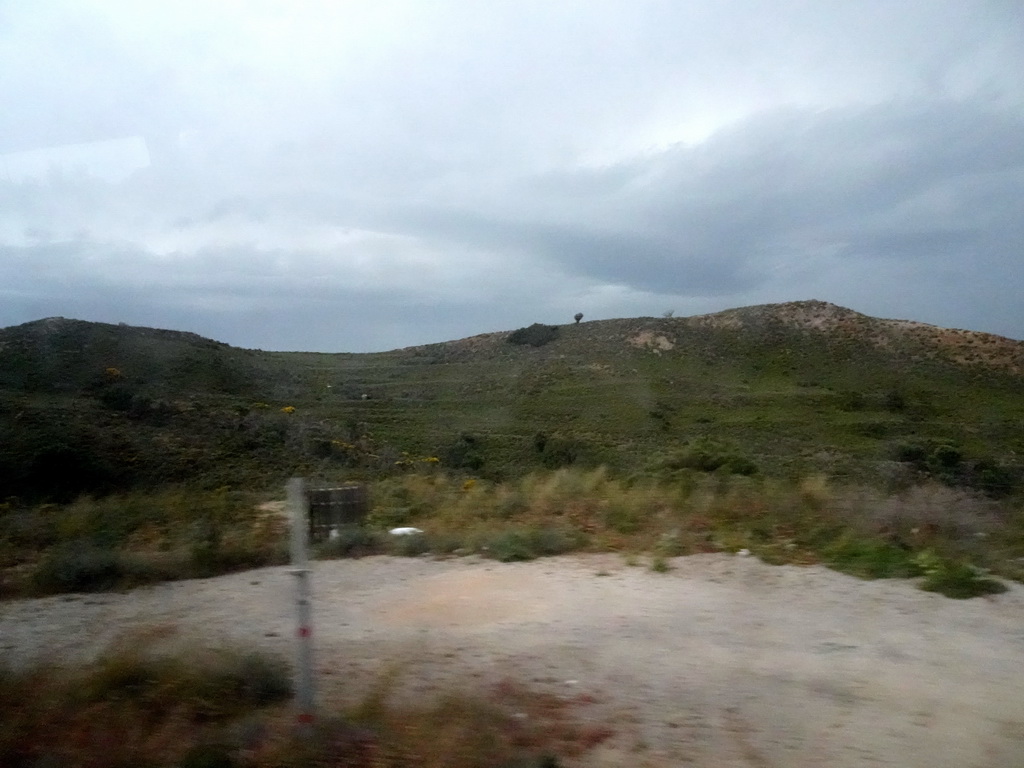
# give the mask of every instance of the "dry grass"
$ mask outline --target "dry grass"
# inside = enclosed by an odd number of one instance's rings
[[[923,553],[951,562],[969,562],[1015,578],[1024,543],[1013,502],[997,502],[979,495],[933,483],[911,487],[901,493],[887,494],[866,486],[840,485],[816,474],[796,481],[685,471],[673,473],[670,479],[643,478],[631,481],[616,478],[601,468],[594,470],[561,469],[504,483],[457,479],[440,474],[395,478],[379,485],[371,524],[415,525],[427,532],[408,553],[476,552],[505,560],[521,560],[572,550],[638,552],[667,557],[703,552],[749,550],[769,563],[822,563],[866,577],[921,576],[915,557]]]
[[[429,701],[392,701],[398,675],[387,673],[348,711],[324,712],[310,735],[297,733],[288,700],[290,693],[288,669],[280,660],[241,650],[184,645],[171,627],[156,627],[121,639],[88,667],[74,669],[50,666],[0,671],[0,764],[8,768],[56,765],[80,768],[236,766],[240,768],[304,768],[309,765],[346,768],[478,768],[559,766],[559,759],[580,755],[613,735],[609,726],[580,723],[579,710],[595,700],[585,697],[561,697],[533,691],[512,680],[504,680],[480,694],[451,692]]]

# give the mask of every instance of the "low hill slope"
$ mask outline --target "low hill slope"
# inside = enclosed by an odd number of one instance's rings
[[[958,365],[988,367],[1018,374],[1024,372],[1024,342],[992,334],[958,329],[950,329],[912,321],[874,318],[827,302],[807,301],[754,306],[687,318],[687,323],[717,328],[751,329],[773,324],[820,332],[838,338],[858,339],[891,352],[914,359],[943,359]]]
[[[99,386],[111,378],[124,378],[149,392],[171,394],[194,391],[247,394],[252,384],[252,368],[246,351],[187,332],[98,323],[54,317],[0,330],[0,389],[37,393],[77,393]]]
[[[1024,446],[1024,343],[991,335],[870,317],[824,302],[810,301],[735,309],[699,317],[617,319],[534,329],[532,334],[504,332],[374,354],[318,354],[243,350],[186,333],[51,318],[0,331],[0,494],[62,497],[165,482],[274,483],[291,472],[349,477],[439,463],[446,468],[493,476],[516,474],[538,467],[604,463],[623,472],[654,471],[673,462],[713,469],[723,456],[742,459],[725,465],[770,474],[826,473],[877,479],[927,471],[949,481],[1002,492],[1013,486]]]

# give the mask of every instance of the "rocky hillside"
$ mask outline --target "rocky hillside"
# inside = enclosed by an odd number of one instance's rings
[[[772,324],[818,332],[838,338],[848,338],[862,340],[880,348],[908,353],[930,359],[944,359],[957,364],[987,366],[1018,374],[1024,372],[1024,342],[997,335],[967,330],[945,328],[913,321],[874,318],[828,302],[811,300],[805,301],[753,306],[686,318],[687,324],[705,327],[739,329],[757,328]]]

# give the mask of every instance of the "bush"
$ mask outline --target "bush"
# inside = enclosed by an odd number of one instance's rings
[[[99,591],[113,589],[121,583],[126,571],[120,555],[116,550],[99,546],[87,541],[69,542],[50,550],[37,565],[32,576],[33,585],[37,590],[47,593]]]
[[[935,448],[929,460],[934,467],[939,470],[945,470],[952,469],[958,466],[963,458],[962,451],[954,446],[947,444],[943,444]]]
[[[573,536],[553,528],[531,528],[529,529],[504,531],[487,539],[482,547],[487,555],[502,562],[528,561],[541,557],[562,554],[578,547],[580,542]]]
[[[431,540],[425,534],[413,534],[409,535],[393,536],[395,540],[392,545],[392,550],[395,554],[406,557],[414,557],[431,552],[433,548]]]
[[[920,587],[924,590],[938,593],[954,599],[965,599],[1004,592],[1008,589],[1004,584],[994,579],[983,576],[980,572],[968,563],[941,558],[929,551],[918,555],[916,562],[926,575]]]
[[[41,667],[17,672],[0,663],[0,764],[7,766],[175,766],[182,768],[345,766],[352,768],[420,766],[558,768],[557,753],[576,758],[614,734],[609,728],[577,722],[572,701],[503,680],[479,696],[450,692],[432,701],[388,701],[397,678],[389,673],[345,713],[325,707],[310,736],[296,734],[283,709],[260,710],[289,696],[288,666],[279,659],[233,649],[210,650],[190,645],[155,646],[153,641],[168,637],[164,628],[123,639],[95,661],[79,668]]]
[[[485,460],[480,439],[474,435],[467,433],[463,433],[441,453],[444,466],[456,469],[462,469],[474,472],[480,471],[484,466]]]
[[[650,568],[653,572],[660,573],[666,573],[670,571],[672,567],[665,558],[663,555],[656,555],[652,560]]]
[[[520,532],[514,531],[507,531],[491,538],[483,548],[487,555],[502,562],[511,562],[535,560],[539,555],[531,546],[527,536]]]
[[[551,326],[535,323],[527,327],[521,328],[511,333],[507,340],[510,343],[520,345],[527,345],[535,347],[541,347],[557,339],[559,335],[559,328],[556,326]]]
[[[923,464],[926,460],[928,455],[927,448],[919,443],[908,442],[898,444],[895,448],[893,455],[896,461],[910,463],[917,465]]]
[[[690,469],[702,472],[719,472],[748,476],[756,475],[759,469],[754,462],[747,458],[714,441],[701,439],[688,447],[674,452],[660,461],[655,470],[671,470]]]
[[[994,497],[1002,497],[1010,494],[1019,481],[1020,470],[1001,465],[990,459],[983,459],[975,462],[973,469],[973,481],[972,485],[988,495]]]
[[[535,439],[535,444],[538,448],[541,462],[547,469],[556,469],[574,464],[584,455],[587,447],[585,441],[578,437],[557,434],[550,436],[544,435],[542,441],[540,433]]]
[[[22,508],[6,503],[0,505],[0,538],[8,542],[15,549],[25,551],[37,551],[57,543],[60,537],[56,520],[59,508],[52,504],[39,505],[33,508]]]
[[[113,701],[130,701],[144,710],[162,714],[177,708],[197,720],[217,719],[287,699],[292,691],[289,666],[282,659],[253,652],[222,648],[211,650],[191,648],[185,653],[171,655],[144,648],[134,648],[124,642],[99,660],[77,684],[77,695],[83,704]]]
[[[913,558],[910,552],[892,543],[846,535],[825,549],[823,554],[829,567],[842,572],[868,579],[887,578],[908,578],[921,575],[922,570]]]
[[[621,534],[628,535],[636,533],[642,528],[643,520],[643,514],[637,506],[629,503],[628,497],[610,502],[603,512],[603,521],[605,526]]]

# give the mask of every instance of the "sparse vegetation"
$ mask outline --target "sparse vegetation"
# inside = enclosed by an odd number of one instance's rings
[[[59,320],[0,330],[0,498],[15,496],[24,504],[158,490],[174,484],[206,490],[224,487],[277,488],[291,474],[366,480],[415,469],[409,457],[434,457],[442,467],[508,479],[542,468],[604,465],[625,474],[647,470],[654,457],[683,452],[710,440],[744,462],[732,468],[786,478],[820,471],[836,478],[902,487],[930,478],[1009,499],[1024,491],[1024,449],[1013,426],[1024,416],[1020,388],[1024,343],[976,334],[938,335],[814,302],[727,311],[703,318],[611,320],[588,323],[553,345],[560,328],[537,323],[514,332],[379,354],[331,355],[242,351],[189,334]],[[966,366],[941,351],[971,341],[999,352],[984,364]],[[534,440],[541,433],[553,439],[550,450],[536,449]],[[668,346],[632,343],[646,337],[664,340]]]
[[[610,730],[576,723],[571,703],[505,680],[481,695],[455,692],[416,704],[391,702],[396,676],[387,674],[350,709],[322,713],[311,740],[298,736],[292,728],[290,670],[280,658],[235,648],[210,648],[182,642],[169,627],[156,627],[124,637],[93,662],[77,669],[44,664],[27,669],[0,668],[0,764],[13,768],[55,764],[72,768],[114,768],[119,766],[268,768],[343,765],[352,768],[500,768],[508,765],[546,767],[559,765],[559,756],[576,757],[612,735]]]
[[[222,488],[211,492],[176,488],[149,494],[140,492],[101,498],[83,497],[68,505],[41,504],[29,505],[11,499],[0,505],[0,594],[43,594],[128,588],[158,581],[206,576],[284,562],[287,554],[285,521],[278,514],[256,509],[256,496]]]
[[[940,557],[929,551],[923,551],[916,557],[915,562],[925,575],[921,588],[927,591],[937,592],[954,599],[966,599],[1005,592],[1007,588],[1004,584],[984,574],[982,570],[966,561]]]
[[[521,328],[511,333],[508,338],[509,343],[520,345],[527,345],[535,347],[541,347],[557,339],[559,335],[559,330],[557,326],[551,326],[535,323],[527,327]]]
[[[692,465],[658,464],[650,474],[619,478],[607,470],[570,467],[532,473],[516,480],[494,481],[437,471],[397,475],[372,484],[373,507],[365,527],[344,526],[315,550],[323,558],[392,554],[407,556],[475,553],[503,561],[526,560],[574,551],[648,552],[660,559],[701,552],[732,552],[745,549],[771,563],[820,563],[865,578],[908,578],[927,574],[918,558],[927,551],[944,563],[966,562],[1009,578],[1021,579],[1024,550],[1018,506],[934,483],[886,493],[864,485],[835,483],[820,475],[793,481],[734,473],[717,462],[713,472],[701,461]],[[257,509],[250,497],[221,490],[209,495],[175,494],[85,499],[68,506],[42,505],[24,508],[0,518],[0,561],[6,594],[37,594],[126,588],[155,581],[208,575],[285,561],[285,522],[279,515]],[[418,527],[424,534],[391,537],[385,532],[396,526]]]
[[[1024,345],[1007,339],[882,321],[815,301],[733,310],[701,318],[654,318],[592,322],[559,339],[559,327],[536,324],[515,332],[374,355],[328,355],[242,351],[188,334],[52,319],[0,331],[0,592],[11,595],[130,587],[162,579],[210,575],[284,560],[283,519],[254,509],[290,475],[370,482],[376,504],[368,530],[344,531],[320,549],[320,556],[478,552],[506,560],[580,549],[678,554],[746,549],[770,562],[822,562],[866,576],[912,574],[923,550],[1014,578],[1024,578],[1024,448],[1017,427],[1024,414],[1020,392]],[[397,525],[419,525],[427,534],[402,540],[381,533]],[[992,350],[984,363],[963,364],[958,357],[967,348]]]
[[[468,481],[442,474],[408,475],[378,483],[374,496],[377,505],[368,522],[379,531],[396,520],[391,510],[402,509],[401,523],[424,529],[423,536],[382,538],[373,533],[362,534],[377,543],[374,552],[444,555],[471,552],[505,561],[525,560],[571,551],[649,552],[655,561],[701,552],[734,552],[744,548],[770,563],[820,563],[863,578],[913,578],[931,573],[921,565],[923,552],[942,565],[965,561],[1011,578],[1021,578],[1020,561],[1024,548],[1011,508],[985,497],[932,484],[887,494],[865,486],[836,484],[821,476],[788,481],[685,468],[663,475],[619,479],[602,467],[594,470],[565,468],[506,482]],[[324,556],[344,554],[325,547]],[[414,506],[399,506],[414,498]]]
[[[666,573],[671,570],[671,566],[663,555],[655,555],[652,559],[650,567],[653,572],[658,573]]]
[[[73,766],[170,766],[183,764],[202,747],[223,741],[232,722],[287,699],[291,695],[290,673],[286,664],[277,658],[232,648],[203,648],[175,643],[166,627],[125,637],[89,666],[73,669],[45,665],[26,670],[0,669],[0,763],[6,766],[52,765]]]

